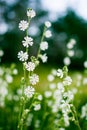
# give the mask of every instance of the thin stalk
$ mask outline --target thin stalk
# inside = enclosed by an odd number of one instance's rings
[[[43,34],[42,35],[40,44],[44,39],[44,35],[46,30],[46,26],[44,26]],[[40,49],[40,45],[38,51],[37,56],[37,60],[39,56],[41,50]]]
[[[76,110],[73,104],[74,112],[74,114],[76,118],[76,121],[75,122],[79,129],[80,130],[81,130],[81,128],[79,122],[77,115]]]

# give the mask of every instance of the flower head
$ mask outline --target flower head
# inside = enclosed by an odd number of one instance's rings
[[[52,82],[54,80],[54,76],[51,74],[49,74],[47,78],[49,82]]]
[[[33,71],[35,68],[35,64],[32,62],[27,62],[29,63],[25,63],[27,64],[25,65],[27,70],[29,71]]]
[[[33,97],[35,90],[32,86],[27,86],[29,87],[25,88],[24,93],[26,97],[31,98]]]
[[[36,85],[37,82],[38,84],[39,80],[39,76],[35,74],[34,73],[31,77],[30,75],[30,82],[32,85]]]
[[[4,54],[4,51],[2,50],[0,50],[0,56],[1,58]]]
[[[28,11],[27,9],[27,16],[31,18],[35,17],[36,15],[35,11],[33,9],[29,9]]]
[[[65,65],[70,65],[71,61],[69,57],[65,57],[63,61]]]
[[[48,38],[52,36],[52,34],[50,30],[47,30],[45,33],[45,37]]]
[[[34,110],[37,111],[41,109],[41,105],[40,104],[36,104],[34,107]]]
[[[74,57],[74,52],[75,54],[74,50],[68,50],[67,54],[68,52],[68,56],[72,57],[73,55]]]
[[[48,49],[48,44],[45,40],[44,42],[41,42],[40,47],[40,49],[44,51],[44,50]]]
[[[87,68],[87,61],[84,62],[84,67]]]
[[[39,56],[41,59],[43,63],[47,62],[47,58],[48,58],[46,54],[42,54],[44,55],[39,55]]]
[[[64,86],[69,86],[72,82],[72,80],[70,76],[66,76],[68,77],[65,77],[63,82]]]
[[[58,77],[63,78],[63,73],[62,69],[58,69],[57,71],[57,75]]]
[[[28,55],[27,52],[20,51],[18,54],[18,57],[20,61],[26,61],[28,59]]]
[[[45,25],[47,28],[51,27],[51,24],[48,20],[47,22],[46,20]]]
[[[33,45],[33,39],[30,37],[26,36],[25,38],[24,36],[24,40],[23,42],[22,40],[23,46],[28,48],[28,47]]]
[[[28,27],[28,22],[24,20],[23,20],[21,21],[20,21],[19,25],[19,29],[23,31],[25,31]]]

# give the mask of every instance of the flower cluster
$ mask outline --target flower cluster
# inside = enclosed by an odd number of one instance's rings
[[[69,126],[70,124],[70,120],[76,119],[75,118],[74,114],[71,113],[73,113],[72,108],[75,106],[72,103],[72,102],[74,98],[75,93],[76,95],[76,91],[68,89],[67,85],[68,86],[70,86],[72,82],[72,80],[70,76],[68,76],[68,68],[66,66],[62,69],[55,70],[54,68],[51,72],[52,73],[47,76],[49,77],[47,77],[49,82],[50,82],[49,86],[49,90],[45,91],[44,95],[47,100],[46,102],[48,107],[51,108],[51,112],[55,115],[54,123],[58,129],[59,128],[61,127],[59,126],[63,126],[65,127],[60,129],[64,129],[64,128]],[[60,79],[61,80],[57,82],[59,83],[55,82],[55,78],[56,78],[59,77]],[[69,116],[70,115],[72,116]]]
[[[0,107],[5,107],[5,98],[7,97],[8,99],[8,96],[12,93],[10,92],[9,94],[9,89],[10,89],[9,85],[12,84],[14,78],[13,77],[13,76],[18,74],[18,70],[16,69],[14,64],[13,64],[8,68],[4,67],[0,67]]]
[[[85,118],[87,121],[87,102],[83,107],[82,105],[81,114],[81,118]]]
[[[39,81],[39,76],[34,72],[36,67],[39,65],[39,59],[41,59],[43,63],[47,62],[47,58],[48,58],[46,53],[43,53],[44,51],[48,49],[48,42],[45,41],[44,38],[48,38],[52,35],[50,30],[46,29],[50,27],[51,27],[51,23],[48,21],[45,22],[44,30],[43,33],[39,47],[36,58],[35,56],[33,56],[29,57],[28,53],[29,51],[29,47],[33,46],[34,44],[33,39],[30,35],[29,37],[28,31],[30,24],[32,18],[36,16],[36,14],[34,10],[33,9],[29,9],[27,10],[27,14],[28,20],[26,21],[24,20],[20,21],[19,25],[19,29],[23,31],[27,31],[26,36],[24,36],[24,38],[22,42],[22,44],[25,49],[25,51],[22,51],[22,49],[19,53],[18,51],[18,58],[23,64],[24,76],[21,81],[22,86],[22,90],[21,101],[20,101],[22,105],[21,114],[18,115],[20,115],[19,119],[18,128],[24,127],[23,126],[23,122],[24,124],[25,119],[31,108],[33,108],[34,111],[39,111],[41,109],[41,105],[40,103],[42,99],[42,96],[37,94],[34,87]],[[28,111],[27,110],[24,106],[26,106],[26,105],[29,100],[30,99],[31,99],[30,101],[30,105]],[[41,53],[42,50],[42,55]]]
[[[67,55],[64,59],[63,62],[65,63],[63,64],[69,66],[71,63],[71,59],[75,54],[74,49],[73,49],[76,43],[76,40],[74,39],[70,39],[70,40],[67,44]]]

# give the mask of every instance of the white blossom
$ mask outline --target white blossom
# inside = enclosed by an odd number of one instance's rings
[[[25,88],[24,93],[26,97],[31,98],[32,98],[35,92],[35,89],[31,86],[27,86],[27,88]]]
[[[76,40],[75,39],[71,39],[67,45],[68,50],[69,49],[72,49],[76,43]]]
[[[18,70],[16,69],[14,69],[13,72],[14,75],[17,75],[18,74]]]
[[[45,40],[44,42],[41,42],[40,47],[40,49],[44,51],[44,50],[48,49],[48,44]]]
[[[64,92],[64,88],[63,83],[59,82],[57,85],[59,91],[60,90],[62,92]]]
[[[32,85],[36,85],[39,81],[39,76],[35,74],[33,74],[33,75],[28,78],[30,78],[30,82]]]
[[[87,61],[84,62],[84,67],[87,68]]]
[[[33,71],[35,68],[35,64],[32,62],[27,62],[29,63],[25,63],[27,64],[25,65],[27,70],[29,71]]]
[[[37,99],[41,101],[43,98],[41,94],[39,95],[38,95]]]
[[[51,27],[51,24],[48,20],[47,22],[46,20],[45,25],[47,28]]]
[[[25,31],[28,27],[28,22],[24,20],[23,20],[21,21],[20,21],[19,25],[19,29],[23,31]]]
[[[71,61],[69,57],[65,57],[63,61],[65,65],[70,65]]]
[[[70,39],[71,44],[74,45],[76,44],[76,40],[74,39]]]
[[[73,48],[73,44],[69,43],[68,42],[67,47],[68,49],[72,49]]]
[[[35,17],[36,16],[36,12],[32,9],[28,9],[30,10],[27,10],[27,16],[31,18]]]
[[[49,88],[51,89],[55,89],[56,88],[56,84],[54,83],[50,83]]]
[[[48,81],[52,82],[54,80],[54,76],[51,74],[49,74],[47,78],[48,80]]]
[[[23,42],[22,40],[23,46],[28,48],[28,47],[33,45],[33,39],[30,37],[26,36],[25,38],[24,36],[24,40]]]
[[[6,80],[8,83],[12,83],[13,79],[13,78],[10,74],[6,74],[5,76]]]
[[[52,34],[50,30],[47,30],[45,33],[45,37],[48,38],[52,36]]]
[[[70,76],[68,76],[64,78],[63,82],[64,86],[69,86],[72,82],[72,80]]]
[[[44,95],[45,95],[46,98],[48,98],[52,96],[52,92],[50,91],[45,91]]]
[[[83,79],[83,85],[86,85],[87,83],[87,77]]]
[[[18,57],[20,61],[26,61],[28,59],[28,55],[27,52],[20,51],[18,54]]]
[[[63,117],[64,115],[64,119],[65,125],[66,127],[70,125],[69,120],[69,116],[68,115],[64,113]]]
[[[4,51],[2,50],[0,50],[0,56],[1,58],[4,54]]]
[[[41,59],[43,63],[47,62],[48,57],[46,56],[48,55],[44,54],[39,56]]]
[[[87,121],[87,102],[83,107],[82,105],[81,114],[81,118],[85,118]]]
[[[40,104],[36,104],[34,107],[34,110],[37,111],[41,109],[41,105]]]
[[[57,71],[57,75],[58,77],[63,78],[63,73],[62,69],[58,69]]]
[[[68,52],[68,56],[72,57],[73,55],[74,57],[74,50],[68,50],[67,54]]]

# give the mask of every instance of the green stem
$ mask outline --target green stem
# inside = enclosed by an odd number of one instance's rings
[[[42,35],[41,41],[40,44],[44,39],[44,35],[46,30],[46,26],[44,26],[43,34]],[[39,56],[41,50],[40,49],[40,45],[38,50],[37,57],[38,60]]]

